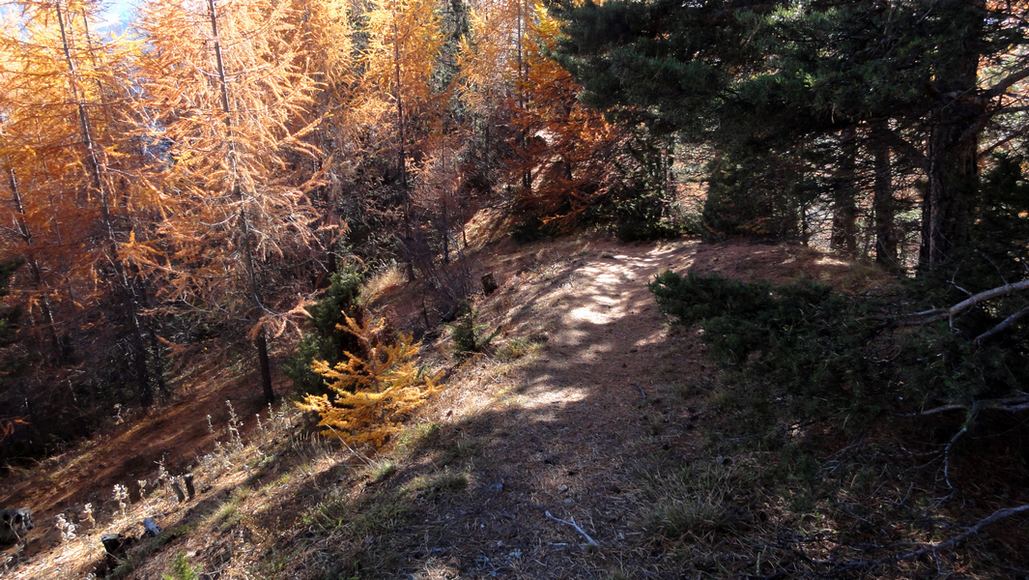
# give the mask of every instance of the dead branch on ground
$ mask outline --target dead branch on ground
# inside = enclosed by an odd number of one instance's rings
[[[549,511],[545,511],[545,517],[554,521],[571,527],[584,538],[591,547],[599,548],[600,544],[595,540],[575,522],[574,517],[567,520],[561,519],[554,516]]]
[[[1006,519],[1029,511],[1029,503],[1017,506],[999,509],[988,516],[976,522],[958,534],[940,542],[925,544],[918,548],[883,558],[872,560],[852,560],[836,564],[833,568],[839,572],[851,570],[863,569],[917,559],[927,555],[937,555],[942,552],[957,547],[989,526]]]

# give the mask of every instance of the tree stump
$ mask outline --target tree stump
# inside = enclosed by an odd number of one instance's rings
[[[186,501],[186,497],[181,487],[178,482],[177,478],[171,479],[171,487],[176,495],[178,503],[182,503]]]
[[[195,497],[194,477],[192,473],[188,473],[183,476],[183,480],[186,487],[187,496],[190,501]]]
[[[486,296],[490,295],[498,289],[498,284],[495,277],[494,273],[491,272],[486,274],[481,277],[481,283],[483,291]]]

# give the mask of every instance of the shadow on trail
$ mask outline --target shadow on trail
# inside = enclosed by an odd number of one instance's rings
[[[440,416],[399,458],[397,471],[383,481],[365,485],[341,505],[334,525],[304,532],[309,555],[336,575],[417,576],[601,577],[628,571],[630,576],[662,576],[659,552],[646,547],[641,528],[648,506],[641,504],[639,481],[643,473],[674,469],[688,461],[702,442],[693,429],[704,416],[702,385],[715,371],[695,333],[669,326],[646,286],[662,270],[749,274],[753,277],[804,276],[831,278],[849,265],[805,248],[761,245],[680,243],[627,245],[570,241],[541,250],[531,246],[491,264],[503,284],[498,292],[478,304],[485,323],[503,330],[500,341],[535,337],[543,343],[534,355],[509,363],[484,355],[465,361],[439,402]],[[553,518],[575,522],[601,546],[587,550],[581,532]],[[382,521],[366,521],[384,506],[394,507]],[[327,492],[302,489],[296,495]],[[283,539],[284,548],[298,539]]]

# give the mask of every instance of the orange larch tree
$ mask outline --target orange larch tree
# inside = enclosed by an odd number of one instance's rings
[[[275,260],[280,266],[308,253],[314,216],[306,194],[320,178],[302,170],[301,159],[317,159],[322,153],[308,140],[318,123],[310,114],[317,87],[302,31],[296,27],[298,6],[287,2],[195,0],[171,3],[156,0],[143,5],[140,27],[149,46],[138,62],[141,78],[140,117],[149,121],[140,127],[141,139],[162,144],[162,153],[151,162],[146,179],[153,189],[175,199],[160,230],[161,242],[173,250],[171,259],[161,269],[170,281],[169,293],[186,305],[248,324],[257,353],[263,393],[268,400],[274,399],[267,338],[285,330],[297,298],[285,280],[274,280],[277,270],[270,267]]]
[[[561,34],[561,22],[543,3],[520,0],[481,3],[472,11],[470,35],[461,48],[461,97],[468,107],[475,111],[504,110],[499,119],[509,127],[507,139],[512,152],[507,161],[508,178],[521,186],[516,189],[516,202],[529,218],[559,224],[573,221],[605,191],[609,161],[623,135],[598,112],[584,107],[577,99],[580,87],[551,55]]]
[[[616,177],[612,161],[624,139],[624,132],[616,126],[607,122],[599,111],[585,107],[577,99],[580,88],[569,72],[551,57],[558,41],[562,23],[543,2],[532,4],[532,16],[527,23],[527,41],[524,52],[524,75],[520,80],[521,103],[513,123],[526,138],[520,144],[520,158],[536,176],[534,186],[525,188],[519,201],[523,208],[540,217],[544,223],[552,223],[560,227],[569,225],[607,192],[605,187]]]
[[[134,208],[146,204],[131,197],[129,190],[118,191],[112,168],[127,143],[112,131],[113,116],[103,92],[130,85],[124,65],[134,46],[119,39],[97,44],[89,35],[88,26],[97,9],[96,4],[71,0],[30,1],[22,0],[5,4],[5,17],[15,19],[16,25],[8,25],[1,40],[8,66],[4,73],[5,94],[4,143],[6,172],[23,242],[32,244],[34,285],[54,296],[55,284],[43,281],[43,269],[62,274],[68,297],[80,305],[95,306],[106,288],[113,292],[127,324],[132,363],[142,402],[149,405],[153,396],[151,382],[155,378],[149,367],[148,331],[141,281],[132,265]],[[41,248],[55,248],[44,269]]]
[[[445,101],[433,87],[433,79],[444,40],[438,16],[431,0],[376,0],[371,10],[366,13],[364,31],[368,38],[362,61],[364,72],[362,83],[367,109],[392,110],[396,163],[403,217],[403,240],[409,278],[413,278],[416,246],[411,200],[409,158],[414,156],[418,162],[424,154],[429,127]]]

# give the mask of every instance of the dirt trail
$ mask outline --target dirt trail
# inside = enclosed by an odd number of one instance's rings
[[[804,248],[742,244],[703,245],[697,242],[625,246],[606,241],[570,240],[506,253],[491,265],[502,281],[501,289],[479,305],[488,328],[503,328],[497,344],[516,339],[546,339],[535,354],[509,364],[486,356],[462,369],[438,403],[440,424],[449,443],[473,449],[468,464],[472,479],[466,494],[429,505],[425,523],[412,534],[422,538],[419,561],[405,563],[405,569],[420,569],[426,577],[481,576],[560,577],[631,572],[631,576],[647,572],[648,556],[640,552],[640,523],[647,506],[641,504],[639,481],[645,473],[683,465],[699,441],[693,429],[706,413],[697,386],[715,372],[697,336],[667,324],[646,285],[662,270],[716,272],[747,278],[827,278],[846,265]],[[559,519],[574,520],[601,545],[600,550],[582,551],[585,539],[572,528],[546,517],[546,510]],[[426,452],[422,462],[439,466],[441,455]]]

